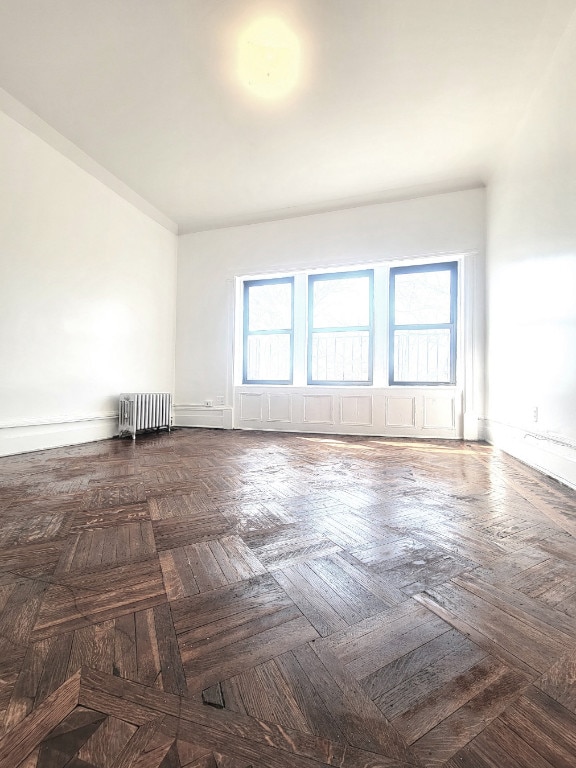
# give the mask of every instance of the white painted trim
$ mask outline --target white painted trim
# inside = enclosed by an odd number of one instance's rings
[[[386,388],[336,387],[308,387],[244,385],[235,388],[234,429],[268,430],[310,433],[340,434],[457,439],[462,439],[462,391],[457,387],[402,387]],[[359,421],[354,423],[343,420],[343,403],[348,399],[360,398],[371,398],[370,422]],[[290,421],[270,421],[268,410],[268,399],[271,394],[287,396],[290,400]],[[446,400],[449,406],[445,409],[449,416],[444,423],[438,422],[426,427],[424,417],[426,398]],[[390,425],[390,406],[399,398],[411,402],[412,424]],[[247,397],[261,397],[262,408],[260,416],[251,413],[249,418],[242,416],[242,398]],[[330,419],[327,419],[324,410],[314,414],[314,401],[324,406],[327,398],[331,402]]]
[[[494,421],[486,420],[484,424],[484,438],[491,444],[541,472],[555,479],[576,490],[576,441],[551,433],[541,433],[529,431],[515,426]]]
[[[85,416],[61,416],[35,421],[29,420],[0,423],[0,456],[5,456],[96,441],[110,438],[116,436],[118,429],[118,417],[116,413],[110,413]]]
[[[9,429],[44,426],[47,425],[75,423],[114,419],[118,420],[118,411],[111,412],[100,414],[81,416],[62,415],[46,419],[41,419],[21,420],[4,422],[0,423],[0,429]]]
[[[328,215],[357,208],[375,207],[380,205],[414,201],[421,198],[435,197],[476,190],[484,190],[486,186],[483,180],[476,176],[460,176],[446,179],[441,182],[428,183],[406,187],[398,187],[364,195],[360,195],[297,206],[260,212],[257,216],[247,215],[207,221],[202,225],[184,225],[180,234],[184,235],[197,234],[217,230],[246,227],[297,218]]]
[[[76,165],[88,173],[143,213],[174,234],[178,234],[178,225],[163,213],[135,192],[121,180],[94,160],[71,141],[57,131],[39,116],[6,91],[0,88],[0,109],[22,126],[34,134]]]
[[[179,404],[173,406],[174,414],[174,426],[178,427],[199,427],[229,429],[233,429],[233,409],[229,406],[206,406],[199,404]]]

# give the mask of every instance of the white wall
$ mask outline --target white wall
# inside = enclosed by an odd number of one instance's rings
[[[108,437],[115,433],[118,393],[128,390],[160,391],[173,389],[177,237],[6,115],[0,111],[0,455]]]
[[[470,289],[479,303],[483,294],[482,280],[485,214],[483,189],[465,191],[350,209],[259,224],[186,235],[179,238],[176,364],[176,423],[230,426],[229,416],[226,411],[202,409],[201,402],[223,396],[228,407],[233,403],[232,355],[233,341],[234,277],[317,267],[360,264],[390,260],[469,253],[475,255],[477,269]],[[483,414],[481,365],[478,359],[469,361],[469,399],[464,408],[475,412],[472,420]],[[483,334],[482,320],[470,331],[478,342]]]
[[[503,163],[489,186],[488,203],[488,354],[487,359],[488,413],[488,435],[492,441],[525,461],[576,487],[576,19],[573,19],[516,135],[511,140]]]

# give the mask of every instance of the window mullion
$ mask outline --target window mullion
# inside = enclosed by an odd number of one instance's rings
[[[293,371],[293,384],[296,386],[305,386],[307,365],[306,359],[307,351],[307,319],[308,315],[307,306],[307,276],[304,272],[294,275],[294,325],[293,330],[294,334]]]

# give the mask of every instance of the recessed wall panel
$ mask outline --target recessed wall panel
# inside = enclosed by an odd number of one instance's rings
[[[372,425],[372,396],[347,396],[343,395],[341,398],[341,423],[349,425]]]
[[[334,416],[333,397],[329,395],[304,395],[304,423],[329,424],[334,424]]]
[[[281,422],[288,423],[292,421],[292,406],[291,395],[287,394],[270,394],[268,402],[269,406],[269,414],[268,421]]]
[[[415,398],[411,397],[386,397],[385,422],[386,426],[397,427],[415,427]]]
[[[248,394],[244,393],[240,395],[240,419],[244,421],[262,421],[262,410],[264,395],[262,394]]]
[[[423,428],[428,429],[453,429],[455,421],[454,406],[454,399],[450,397],[424,397],[424,409]]]

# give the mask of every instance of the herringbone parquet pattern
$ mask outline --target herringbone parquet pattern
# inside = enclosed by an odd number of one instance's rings
[[[0,765],[4,768],[352,768],[573,768],[576,764],[576,494],[484,445],[366,438],[190,430],[115,440],[0,460]]]

